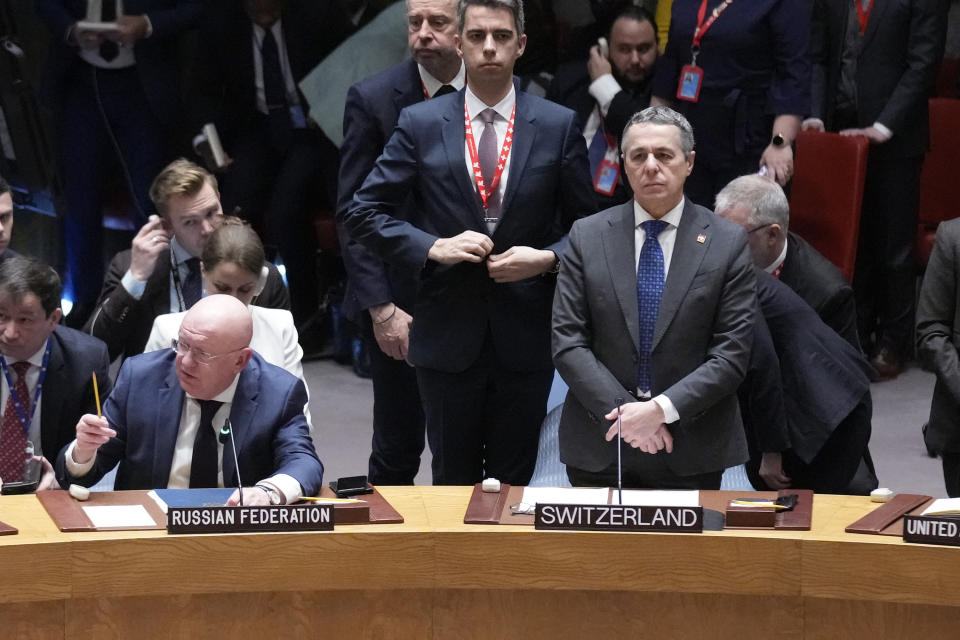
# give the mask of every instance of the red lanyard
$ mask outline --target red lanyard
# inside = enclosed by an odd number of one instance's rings
[[[424,98],[425,100],[429,100],[431,96],[429,94],[426,86],[422,79],[421,81],[421,85],[423,90]]]
[[[471,119],[465,100],[465,131],[467,144],[473,168],[475,180],[484,206],[486,209],[489,195],[496,191],[498,185],[511,149],[513,136],[516,103],[513,107],[505,136],[498,159],[497,166],[488,189],[486,188],[479,161],[471,123]]]
[[[699,49],[700,43],[703,37],[719,16],[734,0],[726,0],[712,11],[710,17],[704,22],[706,16],[707,0],[702,0],[698,15],[698,23],[694,32],[692,45],[695,50]]]
[[[874,4],[874,0],[869,0],[866,10],[863,9],[861,0],[853,0],[855,7],[856,7],[861,36],[865,33],[866,27]]]

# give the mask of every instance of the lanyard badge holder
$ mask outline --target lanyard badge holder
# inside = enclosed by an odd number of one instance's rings
[[[697,60],[700,50],[700,44],[703,37],[719,16],[734,0],[726,0],[713,10],[709,18],[705,21],[707,0],[702,0],[698,15],[698,24],[694,31],[693,39],[691,47],[691,64],[682,66],[676,95],[677,99],[692,102],[698,102],[704,74],[703,69],[697,66]]]

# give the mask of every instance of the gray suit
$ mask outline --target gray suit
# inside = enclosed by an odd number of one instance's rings
[[[665,394],[675,406],[681,419],[668,427],[674,439],[673,454],[661,453],[670,472],[682,477],[718,471],[747,460],[747,449],[736,394],[748,365],[752,340],[755,279],[744,230],[687,201],[683,210],[655,328],[651,365],[652,395]],[[574,223],[558,280],[553,310],[553,361],[572,392],[567,395],[560,426],[561,459],[569,466],[592,472],[607,468],[616,462],[616,441],[608,443],[602,438],[610,425],[603,417],[619,398],[634,400],[637,376],[638,322],[633,201]],[[628,457],[642,465],[643,456]]]
[[[958,272],[960,268],[960,218],[940,223],[935,242],[923,281],[916,314],[917,351],[922,361],[936,373],[937,379],[931,402],[930,416],[925,436],[927,448],[941,453],[948,496],[960,496],[960,356],[957,349],[960,344],[960,300],[957,295]]]

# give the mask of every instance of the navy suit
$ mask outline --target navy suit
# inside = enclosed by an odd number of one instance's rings
[[[435,239],[455,236],[466,230],[487,233],[482,203],[465,162],[464,91],[404,108],[392,138],[343,219],[352,236],[389,262],[423,269],[411,327],[409,359],[417,368],[434,462],[434,483],[473,484],[486,473],[508,482],[525,484],[533,471],[539,425],[543,418],[552,374],[549,333],[553,278],[538,276],[511,283],[495,284],[484,263],[435,264],[426,260]],[[517,92],[514,137],[500,220],[492,235],[495,254],[517,245],[551,250],[560,255],[573,220],[595,211],[584,142],[572,111],[528,94]],[[407,196],[413,197],[413,208],[405,209]]]
[[[153,29],[152,35],[134,43],[135,66],[117,70],[98,69],[80,58],[77,48],[65,40],[70,26],[86,16],[86,0],[39,0],[38,11],[51,33],[51,47],[41,94],[45,104],[56,113],[58,133],[58,160],[67,208],[63,220],[66,243],[66,291],[71,292],[79,315],[90,311],[103,277],[101,225],[101,192],[109,170],[121,162],[119,174],[135,200],[134,223],[140,227],[155,210],[147,191],[154,177],[170,159],[169,138],[181,114],[177,47],[179,36],[198,23],[202,0],[126,0],[123,11],[128,15],[147,14]]]
[[[789,287],[770,275],[757,270],[758,317],[755,322],[756,333],[747,382],[738,391],[752,456],[746,468],[752,484],[764,488],[758,472],[761,453],[782,451],[784,471],[798,488],[808,488],[820,493],[848,493],[865,494],[878,486],[868,448],[871,431],[872,407],[867,363],[861,352],[820,320],[815,311]]]
[[[339,230],[348,277],[343,310],[362,326],[370,357],[374,397],[373,439],[368,474],[371,483],[391,485],[412,484],[420,466],[420,458],[424,445],[424,417],[414,369],[382,352],[374,337],[368,308],[392,302],[411,314],[416,291],[418,269],[407,266],[396,266],[385,263],[349,236],[341,223]],[[338,195],[338,212],[345,213],[393,132],[402,109],[425,99],[417,64],[411,59],[353,85],[348,92],[344,113]]]
[[[119,461],[116,490],[166,488],[169,477],[185,394],[176,376],[174,363],[175,355],[170,349],[143,354],[127,360],[119,373],[116,385],[103,405],[103,415],[118,434],[98,450],[93,468],[84,477],[74,478],[67,472],[65,460],[66,446],[58,455],[56,463],[57,477],[64,488],[72,482],[86,486],[94,484]],[[262,479],[278,473],[288,474],[300,482],[304,495],[315,495],[321,488],[323,467],[316,454],[303,411],[307,398],[303,383],[291,374],[265,361],[255,352],[239,377],[229,417],[233,428],[243,486],[251,486]],[[221,460],[224,484],[235,484],[235,467],[232,455],[225,454]]]

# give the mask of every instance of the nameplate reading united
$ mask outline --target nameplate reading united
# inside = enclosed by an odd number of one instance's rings
[[[903,538],[905,542],[941,545],[960,546],[960,520],[954,517],[911,516],[907,515],[904,520]]]
[[[169,507],[167,517],[167,529],[170,534],[259,532],[330,531],[334,528],[332,505],[301,505],[233,506],[189,507]]]
[[[535,529],[546,530],[636,531],[659,532],[702,533],[703,528],[703,507],[615,505],[589,505],[537,503],[535,514]]]

